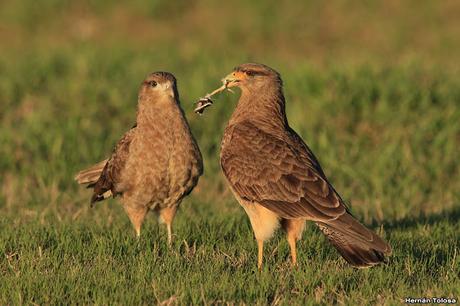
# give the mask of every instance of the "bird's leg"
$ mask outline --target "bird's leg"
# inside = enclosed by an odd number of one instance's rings
[[[257,240],[258,250],[258,267],[260,271],[262,267],[263,257],[263,247],[264,241],[270,239],[275,231],[279,225],[279,218],[277,214],[271,211],[259,204],[240,200],[240,203],[245,210],[249,218],[254,234],[255,239]]]
[[[281,223],[283,228],[286,231],[287,235],[287,239],[290,249],[292,263],[293,267],[297,265],[297,261],[296,242],[301,238],[304,228],[305,224],[305,220],[301,219],[283,219]]]
[[[177,205],[173,205],[175,206],[166,207],[160,210],[160,219],[166,224],[168,237],[168,246],[170,247],[172,243],[172,223],[176,213],[177,209]]]
[[[258,269],[260,270],[262,269],[263,255],[263,247],[264,241],[262,240],[257,240],[258,248]]]
[[[124,205],[124,208],[133,226],[136,233],[136,235],[139,239],[140,235],[141,227],[148,211],[145,207],[139,207],[128,205]]]
[[[168,240],[168,246],[171,247],[172,241],[172,226],[171,222],[166,224],[167,228]]]
[[[289,237],[287,238],[290,248],[291,253],[292,265],[295,266],[297,265],[297,260],[296,245],[296,241],[295,237],[291,236],[287,236]]]

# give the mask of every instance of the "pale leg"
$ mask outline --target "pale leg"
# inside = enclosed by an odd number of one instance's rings
[[[124,208],[135,230],[137,237],[141,236],[140,235],[142,225],[146,215],[148,211],[146,208],[142,207],[135,207],[128,205],[123,205]]]
[[[290,249],[292,263],[293,267],[297,265],[297,261],[296,242],[301,238],[304,228],[305,224],[305,220],[303,219],[283,219],[281,223],[284,230],[286,231],[287,235],[287,239]]]
[[[258,269],[260,270],[262,269],[263,257],[263,247],[264,241],[262,240],[257,240],[258,250]]]
[[[279,217],[273,212],[259,204],[250,202],[247,202],[243,200],[239,200],[240,203],[245,210],[250,220],[252,228],[254,232],[255,237],[257,241],[258,249],[258,260],[257,262],[259,270],[262,268],[263,258],[263,245],[264,241],[272,237],[274,231],[278,228],[279,224]]]
[[[174,205],[174,206],[162,208],[159,213],[160,215],[160,219],[166,224],[168,239],[168,246],[171,246],[172,242],[172,223],[174,219],[175,215],[177,211],[177,205]]]

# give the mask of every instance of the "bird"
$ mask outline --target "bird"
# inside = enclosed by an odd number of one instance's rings
[[[290,249],[291,261],[294,267],[297,263],[296,243],[301,237],[307,220],[314,222],[347,262],[351,265],[359,268],[370,267],[385,261],[392,251],[390,245],[376,234],[362,224],[353,216],[340,196],[331,184],[322,169],[318,160],[304,141],[289,125],[285,109],[285,98],[283,92],[283,83],[279,73],[265,64],[247,63],[238,66],[223,79],[226,88],[236,87],[240,89],[241,93],[238,103],[228,122],[221,142],[220,163],[224,175],[236,199],[248,215],[257,243],[258,249],[257,266],[262,269],[264,242],[271,237],[280,225],[285,231]]]
[[[183,198],[193,190],[203,172],[203,162],[200,150],[190,128],[180,104],[176,78],[170,72],[155,72],[148,75],[142,83],[139,90],[136,122],[132,128],[123,135],[116,145],[110,157],[80,172],[74,178],[80,184],[84,184],[93,189],[91,204],[113,197],[119,196],[123,207],[129,218],[138,238],[145,217],[149,211],[155,212],[161,222],[166,224],[169,246],[172,241],[172,224],[178,208]]]

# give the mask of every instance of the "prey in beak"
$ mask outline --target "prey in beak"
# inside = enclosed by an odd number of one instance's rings
[[[231,73],[222,79],[223,85],[212,92],[207,94],[196,102],[196,107],[194,110],[195,113],[202,115],[205,109],[213,104],[211,97],[225,90],[227,90],[233,93],[230,87],[236,87],[241,80],[242,77],[244,77],[244,73],[236,71]]]

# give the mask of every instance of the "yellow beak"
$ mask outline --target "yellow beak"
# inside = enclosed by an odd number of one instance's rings
[[[238,86],[238,82],[239,83],[244,80],[246,76],[243,72],[235,71],[228,75],[222,80],[226,88]]]

